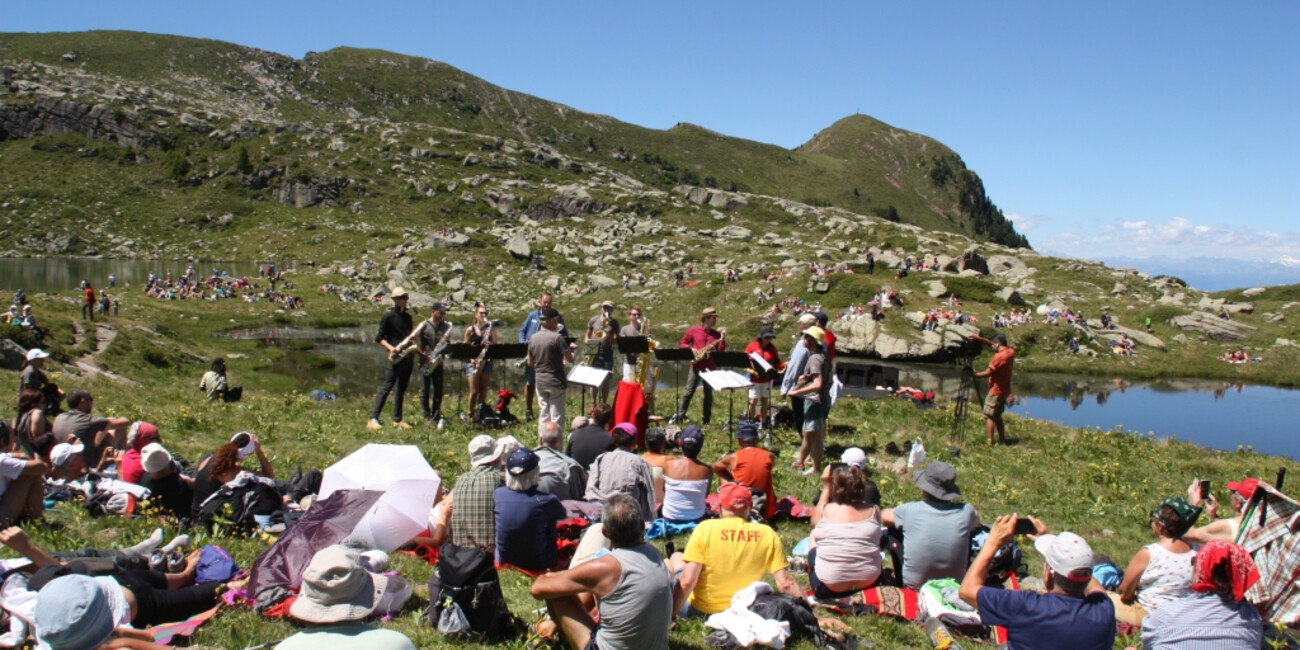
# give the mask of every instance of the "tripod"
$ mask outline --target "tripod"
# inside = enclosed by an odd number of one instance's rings
[[[953,420],[949,435],[949,439],[959,445],[964,444],[965,425],[969,404],[973,395],[976,399],[976,404],[982,404],[984,400],[975,377],[975,372],[971,363],[971,357],[965,355],[962,360],[961,380],[959,386],[954,409]]]

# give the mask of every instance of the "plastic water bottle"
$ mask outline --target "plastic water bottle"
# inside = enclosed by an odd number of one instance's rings
[[[937,616],[932,616],[927,619],[925,623],[925,630],[928,637],[936,650],[962,650],[962,648],[955,640],[951,633]]]
[[[909,470],[925,464],[927,458],[925,449],[920,438],[913,440],[913,445],[909,455],[907,466]]]
[[[436,426],[437,430],[443,430],[445,426],[445,418],[439,418],[439,419]]]

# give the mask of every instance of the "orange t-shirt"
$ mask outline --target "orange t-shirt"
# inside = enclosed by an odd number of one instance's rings
[[[773,488],[772,471],[774,464],[772,454],[766,450],[758,447],[743,447],[734,453],[736,457],[735,466],[732,475],[736,482],[764,493],[767,499],[765,516],[770,519],[775,512],[776,501]]]
[[[1016,351],[1012,348],[1004,346],[994,354],[988,366],[989,376],[989,395],[1009,396],[1011,392],[1011,379]]]

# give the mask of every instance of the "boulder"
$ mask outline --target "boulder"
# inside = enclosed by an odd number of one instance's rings
[[[1242,291],[1242,296],[1249,298],[1253,298],[1258,296],[1262,294],[1267,290],[1263,287],[1253,287]]]
[[[594,274],[589,277],[590,282],[598,289],[604,289],[618,286],[619,283],[609,277],[597,274]]]
[[[561,279],[557,276],[548,276],[543,282],[543,286],[550,290],[554,291],[559,289],[561,285]]]
[[[319,176],[307,179],[296,179],[284,182],[280,187],[273,192],[274,198],[283,204],[297,208],[304,208],[317,205],[328,206],[334,206],[342,192],[351,182],[349,178],[343,177],[335,177]]]
[[[929,280],[924,283],[927,287],[927,292],[930,297],[935,298],[939,298],[946,294],[949,291],[942,281],[938,280]]]
[[[1019,257],[1005,255],[994,255],[987,259],[988,273],[1011,282],[1018,282],[1029,276],[1032,272]],[[951,261],[951,257],[944,260],[945,256],[937,256],[936,261],[942,269],[946,263]]]
[[[1242,329],[1256,329],[1251,326],[1223,319],[1206,312],[1193,312],[1189,314],[1177,316],[1171,319],[1171,323],[1182,330],[1199,332],[1217,341],[1241,341],[1247,338]]]
[[[713,236],[720,239],[737,240],[748,240],[754,238],[754,232],[746,227],[732,224],[714,231]]]
[[[441,232],[436,232],[429,235],[426,241],[428,245],[434,248],[448,249],[452,248],[456,248],[468,245],[470,240],[468,236],[464,234],[452,231],[448,231],[445,235]]]
[[[1207,296],[1203,296],[1197,304],[1197,307],[1203,310],[1217,313],[1221,309],[1225,310],[1230,313],[1253,313],[1253,303],[1240,303],[1230,302],[1222,298],[1216,299],[1212,299]]]
[[[989,273],[989,267],[987,262],[979,253],[979,246],[976,244],[969,247],[964,251],[958,259],[959,270],[963,272],[969,270],[977,271],[979,275],[985,275]]]
[[[8,338],[0,338],[0,368],[13,371],[20,371],[26,360],[27,350]]]
[[[995,296],[1010,305],[1022,306],[1027,305],[1017,290],[1011,287],[1005,287],[993,293]]]
[[[513,258],[523,260],[531,260],[532,254],[529,243],[523,230],[517,230],[506,246],[507,251]]]

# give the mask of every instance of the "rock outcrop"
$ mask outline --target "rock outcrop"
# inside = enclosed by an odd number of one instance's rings
[[[342,192],[350,183],[350,179],[343,177],[332,177],[321,176],[308,179],[298,179],[287,181],[274,191],[274,198],[283,204],[298,208],[304,208],[316,205],[331,206],[335,205]]]
[[[115,142],[122,146],[136,148],[152,143],[155,137],[152,132],[138,127],[134,113],[99,104],[88,104],[65,99],[43,98],[30,105],[0,104],[0,139],[12,138],[16,139],[72,132],[92,139]]]
[[[1206,312],[1195,312],[1185,315],[1176,316],[1170,321],[1173,325],[1187,331],[1199,332],[1217,341],[1241,341],[1247,338],[1242,329],[1256,329],[1248,325],[1227,320]]]

